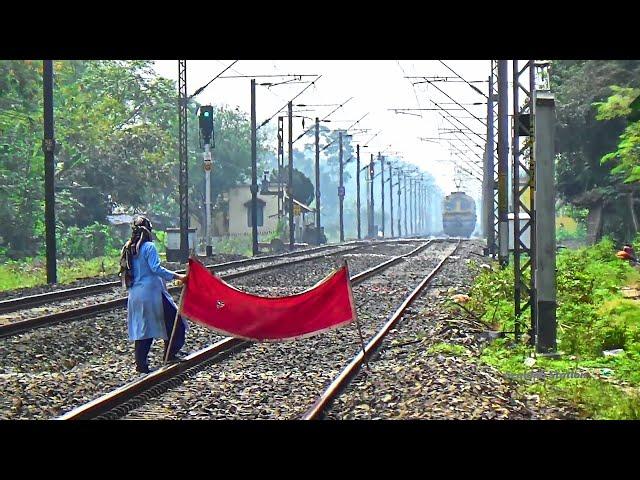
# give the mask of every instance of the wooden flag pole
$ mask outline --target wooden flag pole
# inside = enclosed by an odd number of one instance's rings
[[[357,315],[356,316],[356,324],[361,343],[363,356],[363,361],[367,369],[368,370],[369,370],[368,359],[367,361],[365,346],[363,337],[360,324]]]
[[[176,310],[176,315],[174,319],[174,324],[172,329],[172,333],[165,353],[164,364],[165,365],[167,364],[173,343],[177,327],[178,319],[181,313],[183,304],[183,298],[185,290],[186,285],[187,284],[183,283],[178,306]],[[189,264],[187,263],[185,275],[188,279],[189,268]]]
[[[366,356],[366,350],[363,336],[357,313],[355,310],[355,302],[353,298],[353,294],[350,283],[350,277],[349,279],[349,290],[351,298],[351,301],[354,307],[355,321],[360,340],[362,349],[363,356],[363,360],[365,364],[367,369],[369,370],[368,362]],[[349,275],[349,271],[348,266],[346,259],[343,259],[343,264],[347,270],[347,275]]]

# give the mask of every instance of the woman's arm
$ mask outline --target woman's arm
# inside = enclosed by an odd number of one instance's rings
[[[149,247],[146,247],[146,256],[148,264],[152,272],[157,275],[166,280],[180,279],[182,282],[185,276],[169,270],[161,266],[159,256],[157,250],[155,246],[152,242],[146,242],[145,245],[149,245]]]

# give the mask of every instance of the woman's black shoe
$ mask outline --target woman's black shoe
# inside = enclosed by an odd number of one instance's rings
[[[178,355],[173,355],[175,356],[172,356],[167,359],[167,363],[171,363],[170,364],[182,362],[184,361],[182,357]]]
[[[150,368],[149,370],[148,366],[141,366],[137,365],[136,367],[136,371],[140,373],[146,373],[144,374],[150,373]]]
[[[181,352],[177,352],[171,356],[167,359],[167,363],[176,363],[184,361],[185,354]]]

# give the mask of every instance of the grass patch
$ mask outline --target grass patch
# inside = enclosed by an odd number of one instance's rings
[[[46,284],[46,262],[42,257],[17,261],[9,261],[0,265],[0,291],[36,286]],[[62,284],[69,283],[82,278],[117,274],[119,270],[119,258],[115,256],[105,256],[87,260],[81,259],[64,259],[57,262],[58,283]]]
[[[514,344],[512,338],[495,340],[482,351],[481,360],[507,374],[538,374],[542,372],[546,376],[518,381],[525,392],[539,394],[543,399],[552,403],[561,401],[572,403],[585,417],[601,419],[639,419],[640,413],[640,301],[625,299],[621,293],[622,286],[638,284],[640,273],[615,257],[615,246],[609,238],[596,245],[578,250],[564,250],[557,255],[558,348],[564,355],[558,359],[537,357],[534,362],[532,358],[533,351],[526,344],[527,337],[519,344]],[[494,265],[491,270],[480,269],[470,293],[471,300],[467,306],[485,321],[504,331],[514,331],[515,323],[512,295],[513,281],[513,266],[502,270]],[[610,381],[597,378],[553,378],[564,372],[595,373],[608,377]],[[520,320],[521,331],[525,332],[531,321],[527,310]],[[624,353],[614,356],[603,356],[603,350],[624,349]]]
[[[468,351],[463,346],[444,342],[440,342],[431,346],[427,349],[427,353],[432,354],[443,354],[447,355],[460,356],[467,355]]]

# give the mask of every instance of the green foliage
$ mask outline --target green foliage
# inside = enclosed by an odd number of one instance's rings
[[[165,231],[159,230],[154,232],[155,240],[155,244],[159,253],[163,253],[166,252],[166,237],[167,235]]]
[[[558,348],[564,355],[559,359],[538,358],[533,369],[554,372],[574,372],[579,368],[597,371],[605,368],[612,369],[615,380],[627,382],[633,386],[640,386],[640,302],[622,298],[621,286],[640,282],[640,273],[615,256],[615,243],[607,237],[594,246],[577,250],[564,250],[557,255],[557,294]],[[637,418],[640,411],[640,397],[635,393],[624,392],[616,386],[606,385],[596,379],[560,379],[546,378],[526,387],[528,392],[544,394],[546,399],[569,401],[580,408],[590,418]],[[502,330],[513,331],[512,268],[502,270],[494,266],[493,270],[481,270],[471,290],[469,307]],[[482,360],[508,373],[527,373],[533,370],[523,362],[532,352],[524,342],[513,346],[511,339],[498,339],[483,351]],[[623,355],[604,357],[602,351],[623,348]],[[522,327],[529,324],[527,319]]]
[[[64,230],[59,229],[56,231],[57,235],[57,246],[59,258],[79,258],[88,259],[108,255],[118,255],[122,247],[122,243],[111,227],[94,222],[91,226],[80,228],[73,226],[69,227]]]
[[[496,328],[502,327],[506,330],[513,331],[514,325],[513,289],[514,277],[513,269],[509,268],[501,269],[494,266],[491,270],[486,270],[482,269],[476,264],[472,264],[471,268],[476,270],[476,279],[469,293],[471,299],[468,306],[470,309],[480,313],[483,321]]]
[[[214,248],[216,253],[225,253],[242,255],[248,257],[252,256],[252,245],[250,236],[240,236],[236,237],[231,237],[225,238],[219,241]]]
[[[585,378],[583,379],[573,379],[551,380],[533,383],[526,388],[529,393],[542,395],[548,402],[567,402],[576,407],[582,416],[597,420],[640,420],[640,396],[637,391],[627,391],[598,379]]]
[[[601,160],[602,164],[616,161],[618,163],[612,170],[612,174],[619,174],[624,177],[624,183],[631,183],[640,181],[640,119],[627,124],[620,138],[617,149],[603,156]],[[631,104],[640,98],[640,88],[624,88],[616,86],[610,87],[614,93],[604,102],[596,102],[598,120],[609,120],[619,118],[628,117],[632,112]]]
[[[166,224],[175,225],[178,215],[177,194],[178,164],[176,160],[176,139],[178,123],[177,90],[174,81],[160,77],[154,72],[151,61],[74,61],[54,61],[54,108],[57,149],[55,160],[56,219],[62,232],[72,227],[82,229],[97,222],[104,225],[106,215],[115,207],[124,212],[149,212]],[[0,233],[1,255],[16,259],[38,255],[44,242],[44,159],[42,151],[42,61],[9,60],[0,62]],[[250,124],[246,114],[222,106],[215,109],[215,128],[214,173],[211,177],[214,204],[222,191],[247,179],[250,171]],[[204,222],[204,175],[201,160],[202,151],[198,141],[197,103],[191,102],[188,107],[188,138],[190,211]],[[89,247],[61,237],[61,251],[86,256]],[[269,128],[259,130],[258,153],[260,160],[266,152],[264,145]]]
[[[627,236],[632,227],[625,193],[620,188],[625,178],[633,182],[639,172],[633,168],[637,163],[633,148],[638,134],[635,128],[625,133],[621,143],[618,138],[626,123],[621,111],[627,111],[630,100],[623,95],[627,90],[640,87],[640,60],[559,60],[553,62],[551,83],[557,106],[556,147],[557,156],[556,173],[558,192],[564,199],[576,205],[588,208],[604,205],[607,210],[604,223],[604,233],[612,233],[619,237]],[[611,85],[620,85],[618,89],[611,98]],[[615,157],[619,160],[619,166],[612,162]]]
[[[595,322],[595,342],[596,350],[600,351],[621,348],[627,350],[636,349],[640,349],[640,308],[637,301],[617,298],[606,302],[597,310],[598,316]]]
[[[558,241],[571,240],[585,240],[587,236],[586,228],[583,224],[578,224],[576,231],[571,231],[561,226],[556,230],[556,238]]]
[[[41,258],[28,258],[18,261],[10,260],[0,264],[0,291],[10,290],[46,284],[46,261]],[[119,269],[119,258],[115,256],[105,256],[88,260],[72,259],[63,259],[58,261],[58,283],[62,284],[69,283],[81,278],[92,277],[103,275],[116,275]]]
[[[288,224],[286,219],[287,218],[283,217],[278,219],[275,231],[267,236],[265,240],[268,242],[270,242],[275,239],[284,239],[287,231],[288,231]]]
[[[440,342],[429,347],[427,352],[431,354],[443,354],[447,355],[460,356],[467,355],[468,351],[461,345],[445,343],[446,342]]]
[[[579,208],[571,204],[566,204],[558,209],[557,214],[561,216],[567,216],[576,221],[577,227],[575,231],[570,231],[562,226],[559,226],[556,231],[556,238],[558,241],[571,240],[579,240],[583,241],[586,240],[587,232],[587,219],[589,210],[584,208]]]

